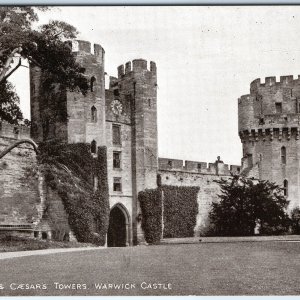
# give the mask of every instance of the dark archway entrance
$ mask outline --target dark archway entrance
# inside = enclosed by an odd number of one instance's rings
[[[128,231],[128,227],[129,223],[128,220],[128,216],[124,208],[119,206],[120,205],[115,205],[112,209],[110,213],[109,222],[109,226],[107,236],[107,246],[110,247],[124,247],[129,245],[128,240],[129,240]]]

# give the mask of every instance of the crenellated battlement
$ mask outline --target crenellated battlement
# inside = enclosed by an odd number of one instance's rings
[[[281,128],[275,128],[259,129],[255,129],[240,131],[239,134],[242,143],[250,143],[260,141],[271,141],[275,140],[280,141],[288,141],[292,139],[298,140],[300,135],[300,127],[283,127]]]
[[[135,60],[125,63],[125,65],[120,65],[118,68],[118,77],[119,79],[128,74],[132,72],[137,73],[143,73],[141,72],[147,71],[153,73],[155,76],[157,71],[156,67],[156,63],[152,61],[150,61],[149,69],[147,60],[141,59],[135,59]]]
[[[177,171],[181,172],[196,173],[202,174],[221,175],[226,175],[230,176],[232,174],[239,174],[241,166],[233,165],[224,164],[222,160],[218,160],[213,163],[202,162],[194,161],[185,161],[176,159],[164,158],[159,158],[158,161],[159,170]]]
[[[268,129],[273,128],[298,127],[300,123],[300,74],[297,79],[290,75],[285,76],[280,76],[280,80],[276,80],[276,76],[266,77],[262,83],[262,79],[258,78],[251,82],[250,87],[250,94],[242,95],[238,100],[239,132],[242,132],[246,130]]]
[[[92,54],[92,46],[91,42],[82,40],[73,40],[75,41],[70,41],[68,42],[71,48],[73,53],[82,54],[89,54],[102,59],[103,57],[105,52],[101,45],[97,44],[93,44],[94,50]]]
[[[11,138],[15,139],[19,139],[30,138],[30,127],[25,125],[15,125],[8,123],[4,121],[0,121],[0,137]]]
[[[300,75],[296,78],[295,79],[293,75],[287,75],[283,76],[280,76],[278,81],[276,78],[276,76],[265,77],[265,79],[258,78],[254,80],[250,83],[250,91],[253,91],[260,87],[267,87],[274,86],[274,85],[286,87],[288,85],[300,84],[299,83]]]
[[[253,100],[253,96],[249,95],[251,94],[245,94],[247,95],[243,95],[239,98],[238,99],[238,104],[248,103]]]

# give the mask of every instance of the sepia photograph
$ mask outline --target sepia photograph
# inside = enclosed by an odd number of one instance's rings
[[[300,5],[250,5],[146,6],[132,5],[102,6],[0,5],[0,270],[0,296],[293,296],[300,296],[300,74]]]

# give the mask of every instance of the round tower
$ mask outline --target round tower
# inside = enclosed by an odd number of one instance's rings
[[[284,193],[290,201],[289,209],[300,205],[300,191],[299,180],[300,170],[299,166],[300,158],[300,144],[299,140],[300,120],[300,79],[294,79],[293,76],[281,76],[279,82],[276,82],[276,77],[267,77],[263,84],[260,79],[254,80],[250,85],[250,94],[242,96],[238,99],[238,115],[239,135],[243,144],[242,172],[245,176],[258,178],[262,180],[268,180],[276,183],[284,188]]]
[[[89,90],[85,96],[77,91],[70,91],[62,85],[58,84],[50,91],[46,91],[42,88],[41,83],[45,77],[40,67],[34,66],[30,67],[31,107],[31,112],[32,126],[31,133],[33,138],[37,141],[56,139],[68,143],[93,143],[96,147],[105,145],[105,96],[104,73],[104,49],[99,45],[95,43],[93,54],[91,51],[91,42],[78,40],[70,42],[70,48],[76,59],[76,61],[82,68],[84,75],[88,79],[89,85]],[[51,111],[51,106],[59,107],[60,115],[66,115],[67,118],[58,119],[56,110]]]

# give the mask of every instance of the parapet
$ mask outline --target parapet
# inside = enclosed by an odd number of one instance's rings
[[[129,72],[140,73],[146,70],[154,74],[156,74],[157,70],[156,67],[156,63],[152,61],[150,61],[150,66],[148,70],[148,65],[147,60],[141,59],[136,59],[131,62],[130,61],[128,62],[124,65],[120,65],[118,68],[118,78],[120,78],[125,75],[131,73]]]
[[[254,91],[260,87],[268,87],[276,85],[280,85],[284,86],[289,85],[293,85],[299,82],[300,78],[300,75],[296,78],[295,79],[293,75],[287,75],[283,76],[280,76],[280,80],[278,81],[276,80],[276,76],[265,77],[264,82],[263,81],[261,78],[258,78],[252,81],[250,85],[250,92]]]
[[[238,104],[244,103],[248,103],[252,100],[252,96],[249,94],[245,94],[247,95],[243,95],[239,98],[238,99]]]
[[[79,53],[93,54],[94,55],[97,57],[99,57],[103,58],[105,52],[101,45],[97,44],[94,44],[94,53],[91,53],[91,44],[89,41],[77,40],[73,40],[75,41],[71,41],[67,42],[71,45],[72,51],[72,52]]]
[[[109,77],[109,89],[116,87],[118,84],[118,79],[116,77],[110,76]]]
[[[176,159],[164,158],[159,158],[158,160],[159,170],[163,170],[183,172],[190,173],[209,174],[214,175],[231,175],[231,173],[238,174],[240,169],[240,166],[233,165],[229,167],[229,165],[222,162],[218,160],[213,163],[200,162],[196,161],[185,161]]]
[[[29,126],[21,125],[15,125],[8,123],[4,121],[0,121],[0,136],[3,137],[8,138],[19,139],[30,138],[30,128]]]

